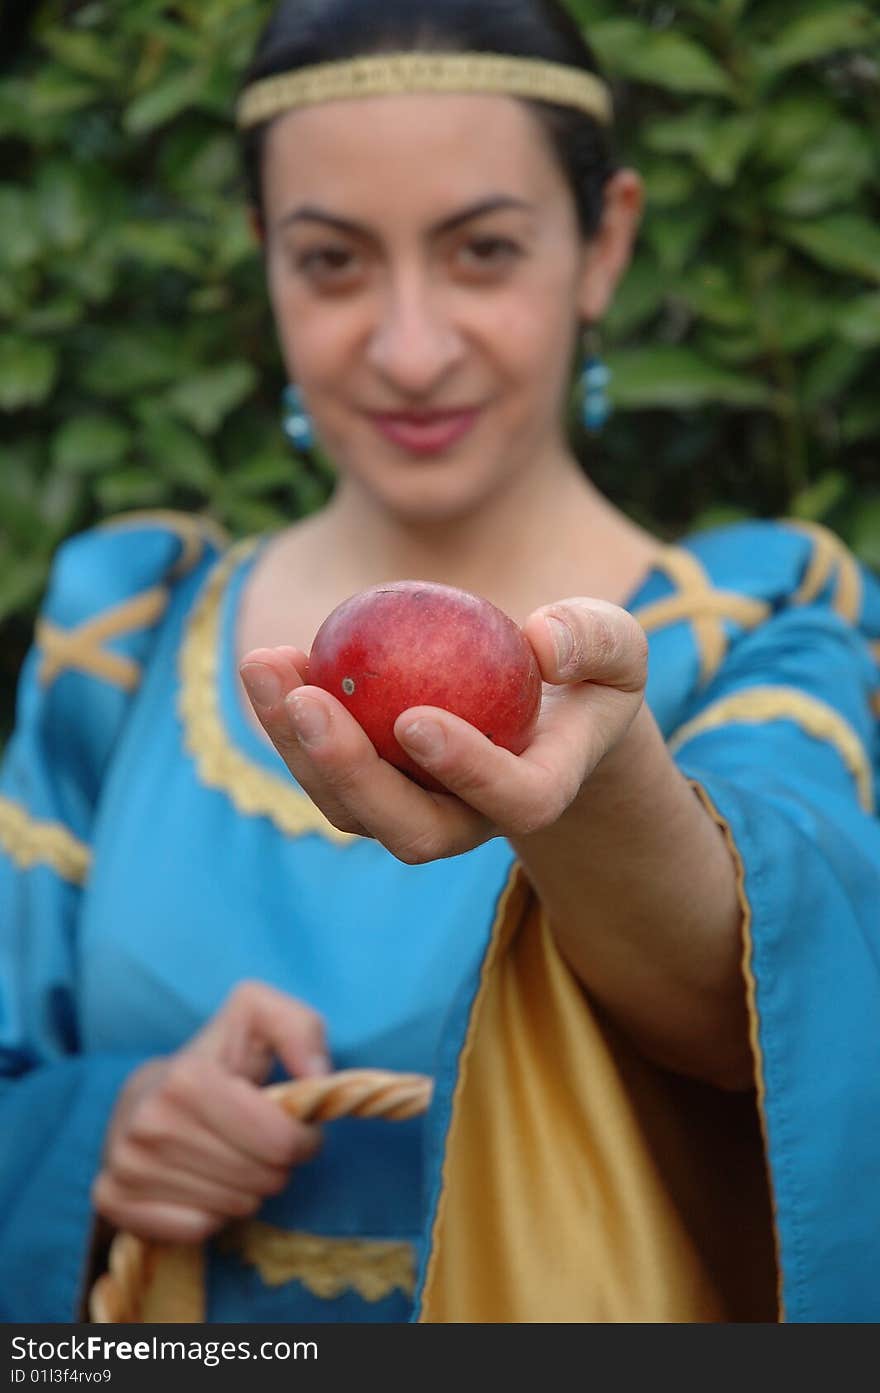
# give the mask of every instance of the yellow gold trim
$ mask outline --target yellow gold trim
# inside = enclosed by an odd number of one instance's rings
[[[220,637],[222,602],[226,586],[235,567],[255,549],[259,540],[251,538],[237,544],[217,563],[192,614],[180,654],[181,685],[178,708],[183,726],[185,746],[196,762],[199,777],[206,786],[225,791],[241,814],[267,816],[279,829],[292,837],[315,832],[343,846],[362,840],[335,828],[287,775],[276,775],[262,769],[233,747],[221,721],[218,692],[217,656]]]
[[[835,612],[852,624],[858,623],[862,602],[862,580],[856,558],[835,533],[820,524],[794,519],[783,519],[785,525],[808,536],[815,546],[800,586],[791,599],[793,604],[807,604],[813,601],[829,580],[833,567],[837,566],[837,582],[832,602]]]
[[[665,571],[677,589],[676,593],[634,611],[634,615],[648,633],[682,620],[689,620],[693,625],[695,642],[699,651],[701,684],[706,684],[720,667],[727,650],[727,640],[722,621],[729,618],[748,630],[756,627],[768,617],[771,607],[765,602],[714,588],[704,568],[695,556],[681,547],[665,547],[659,552],[656,562],[657,567]]]
[[[165,529],[174,533],[182,543],[181,555],[168,574],[168,579],[176,579],[191,571],[203,555],[205,540],[210,541],[219,551],[225,551],[230,544],[230,537],[223,527],[212,519],[202,514],[195,515],[164,509],[132,511],[112,517],[97,525],[98,530],[113,531],[150,526]]]
[[[439,1196],[435,1210],[418,1320],[422,1321],[432,1299],[431,1291],[437,1269],[438,1253],[438,1239],[447,1205],[449,1158],[454,1148],[455,1135],[460,1129],[458,1103],[464,1092],[467,1079],[469,1059],[474,1047],[480,1013],[497,963],[505,951],[521,919],[521,912],[529,895],[533,893],[522,865],[516,861],[511,868],[506,885],[500,897],[476,992],[471,1007],[465,1039],[460,1055],[455,1087],[450,1107],[450,1118],[445,1146]]]
[[[232,1252],[256,1268],[265,1285],[274,1287],[297,1279],[319,1298],[333,1299],[348,1289],[356,1291],[365,1301],[374,1302],[384,1299],[397,1288],[410,1298],[414,1292],[416,1268],[414,1247],[410,1242],[354,1238],[330,1237],[276,1228],[260,1221],[247,1221],[230,1225],[217,1240],[223,1251]]]
[[[161,586],[155,587],[100,613],[71,630],[65,630],[44,619],[39,620],[36,627],[36,642],[44,652],[38,673],[38,680],[42,686],[48,686],[67,669],[77,670],[118,686],[127,691],[135,690],[140,680],[141,666],[129,657],[106,651],[100,646],[105,641],[153,624],[161,617],[168,603],[168,592]]]
[[[856,781],[861,805],[866,812],[874,812],[873,772],[870,761],[859,737],[846,720],[826,703],[793,687],[751,687],[733,694],[714,703],[676,731],[667,744],[673,754],[688,741],[703,732],[736,723],[761,723],[788,718],[813,737],[833,745]]]
[[[21,807],[0,794],[0,844],[19,868],[28,869],[40,864],[48,866],[64,879],[81,886],[87,878],[91,863],[91,850],[59,823],[38,820],[32,817]]]
[[[565,105],[582,110],[601,123],[610,125],[613,114],[609,87],[595,75],[575,67],[541,60],[486,53],[408,53],[376,55],[320,64],[255,81],[241,94],[235,114],[239,128],[248,128],[293,108],[329,101],[420,92],[498,94]]]
[[[769,1163],[769,1135],[765,1111],[766,1091],[763,1056],[760,1041],[757,1001],[757,984],[753,968],[754,946],[751,931],[753,919],[752,910],[745,886],[745,864],[729,825],[715,806],[713,801],[700,783],[692,778],[687,780],[708,814],[722,831],[735,867],[737,897],[741,908],[742,950],[741,966],[746,992],[746,1003],[749,1022],[749,1036],[753,1062],[757,1106],[763,1140],[765,1163],[772,1210],[777,1279],[777,1318],[780,1323],[785,1321],[782,1277],[781,1244],[778,1226],[778,1211],[772,1185],[772,1174]]]

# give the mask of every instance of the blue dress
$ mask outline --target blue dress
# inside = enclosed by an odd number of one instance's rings
[[[462,1060],[470,1052],[475,1082],[496,1030],[489,1010],[474,1046],[476,1012],[517,894],[514,854],[502,838],[455,859],[406,867],[375,843],[333,830],[246,721],[237,690],[233,633],[241,592],[264,540],[228,546],[208,523],[176,514],[129,515],[69,541],[60,549],[20,688],[16,725],[0,780],[0,1319],[8,1321],[74,1320],[83,1298],[92,1221],[89,1193],[116,1093],[133,1067],[186,1041],[244,977],[268,981],[324,1015],[334,1065],[426,1072],[438,1081],[428,1121],[328,1123],[322,1150],[234,1241],[212,1244],[207,1273],[207,1319],[334,1321],[482,1318],[454,1310],[458,1253],[443,1266],[437,1243],[456,1212],[455,1176],[466,1137]],[[795,524],[754,522],[703,533],[667,550],[629,605],[651,637],[648,701],[682,769],[728,834],[741,871],[760,1128],[770,1187],[780,1315],[789,1320],[878,1320],[880,1292],[873,1278],[880,1232],[880,1202],[868,1180],[880,1173],[880,824],[877,819],[879,586],[829,533]],[[274,1236],[294,1236],[273,1276],[264,1257]],[[513,1300],[510,1319],[530,1318],[528,1293]],[[736,1318],[736,1301],[719,1304],[717,1319]]]

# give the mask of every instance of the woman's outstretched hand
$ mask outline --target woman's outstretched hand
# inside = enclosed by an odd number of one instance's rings
[[[533,741],[519,757],[496,745],[467,722],[438,707],[410,707],[395,721],[394,734],[414,760],[450,791],[448,795],[426,791],[377,755],[368,737],[346,708],[331,693],[304,683],[308,655],[294,648],[254,649],[241,664],[242,679],[259,720],[297,782],[337,829],[377,839],[404,863],[418,864],[465,852],[498,834],[519,838],[550,827],[566,812],[603,758],[620,744],[642,705],[647,672],[647,637],[638,622],[624,609],[600,599],[572,598],[535,610],[522,628],[538,659],[544,684],[541,712]]]
[[[310,1159],[320,1146],[320,1129],[289,1117],[261,1088],[277,1058],[294,1077],[329,1072],[322,1019],[305,1004],[261,982],[241,982],[206,1026],[174,1055],[149,1061],[133,1072],[121,1092],[108,1129],[102,1168],[92,1188],[95,1210],[114,1225],[144,1238],[170,1242],[201,1242],[231,1219],[253,1215],[265,1197],[279,1192],[287,1185],[291,1167]]]

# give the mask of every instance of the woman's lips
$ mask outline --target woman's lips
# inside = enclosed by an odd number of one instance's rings
[[[401,413],[372,414],[370,418],[383,435],[394,443],[415,454],[425,455],[438,453],[448,448],[462,438],[473,425],[479,413],[478,407],[457,411],[417,414]]]

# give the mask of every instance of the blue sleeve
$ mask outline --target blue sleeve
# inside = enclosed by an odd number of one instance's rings
[[[15,728],[0,768],[0,1265],[0,1321],[54,1322],[76,1320],[83,1292],[92,1231],[91,1185],[99,1167],[105,1129],[120,1087],[140,1058],[80,1054],[77,989],[78,925],[90,867],[90,837],[105,770],[167,600],[168,587],[187,549],[196,556],[185,526],[123,520],[118,525],[77,536],[59,550],[33,644],[20,678]]]
[[[669,741],[676,760],[726,834],[738,865],[745,924],[744,967],[749,998],[758,1089],[773,1195],[784,1314],[788,1321],[877,1321],[880,1317],[880,1286],[875,1278],[880,1239],[880,947],[880,822],[875,809],[879,776],[876,649],[880,626],[880,587],[866,574],[861,621],[852,623],[824,603],[784,607],[736,643],[684,726]]]

